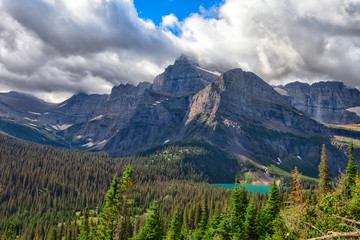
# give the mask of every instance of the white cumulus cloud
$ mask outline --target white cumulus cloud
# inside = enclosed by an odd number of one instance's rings
[[[51,101],[60,101],[76,92],[83,91],[89,93],[108,93],[112,86],[128,82],[136,84],[141,81],[150,81],[178,56],[182,53],[190,54],[203,65],[218,70],[226,70],[237,67],[254,72],[270,83],[284,83],[294,80],[299,80],[311,82],[319,80],[341,80],[351,86],[360,86],[360,0],[246,0],[226,0],[223,4],[208,11],[199,6],[199,11],[180,21],[175,14],[163,16],[161,24],[157,27],[150,19],[140,19],[132,0],[127,0],[10,0],[0,2],[0,91],[15,90],[34,94]]]

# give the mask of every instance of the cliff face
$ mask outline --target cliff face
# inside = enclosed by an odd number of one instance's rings
[[[152,88],[153,90],[158,92],[167,93],[178,96],[197,92],[205,87],[220,75],[218,73],[206,70],[200,67],[195,63],[191,62],[184,54],[176,60],[174,64],[167,67],[163,73],[155,77]]]
[[[81,101],[84,105],[78,102],[69,105],[69,109],[78,110],[70,115],[79,116],[76,120],[81,120],[79,121],[75,121],[71,119],[63,119],[64,123],[71,124],[71,126],[63,130],[62,134],[67,137],[82,139],[87,142],[87,146],[91,147],[95,145],[95,147],[102,148],[105,144],[110,139],[116,134],[119,129],[127,127],[137,108],[143,97],[144,92],[151,87],[151,83],[141,83],[136,86],[130,84],[115,86],[110,95],[104,95],[100,97],[95,95],[88,95]],[[68,103],[65,102],[64,108],[68,107]],[[96,104],[91,100],[97,98]],[[68,112],[70,110],[64,110]]]
[[[294,164],[294,161],[299,161],[310,168],[316,166],[320,158],[321,142],[325,143],[329,141],[326,136],[328,132],[327,128],[307,116],[292,106],[270,86],[253,73],[245,72],[240,69],[235,69],[225,73],[212,83],[193,97],[186,119],[186,124],[182,133],[182,138],[201,138],[236,153],[244,159],[255,159],[263,163],[286,164]],[[339,159],[332,162],[335,170],[338,167],[344,167],[344,156],[332,147],[328,153],[331,159]]]
[[[292,132],[302,131],[321,132],[322,125],[318,124],[313,120],[305,116],[299,111],[288,103],[281,95],[277,93],[274,89],[253,73],[249,72],[245,72],[240,69],[235,69],[227,72],[220,76],[217,80],[194,96],[188,116],[187,122],[192,121],[194,117],[200,114],[206,113],[212,116],[218,115],[235,122],[238,120],[247,121],[254,123],[258,123],[266,127],[276,129],[274,130],[283,129]]]
[[[105,145],[104,150],[112,154],[118,155],[121,154],[128,154],[144,150],[150,147],[166,143],[177,138],[178,134],[182,127],[184,118],[189,105],[190,96],[175,97],[148,90],[144,95],[142,101],[138,106],[127,127],[120,129],[116,135]]]
[[[308,116],[312,116],[319,120],[333,123],[357,121],[358,117],[353,111],[357,111],[356,106],[360,106],[359,93],[356,89],[350,89],[340,83],[320,83],[311,85],[298,83],[294,83],[273,88],[255,74],[238,69],[234,69],[221,74],[201,68],[183,55],[170,66],[151,83],[140,83],[136,86],[130,84],[115,86],[109,94],[101,95],[80,93],[57,105],[48,104],[37,99],[30,99],[17,96],[13,101],[14,96],[6,98],[0,94],[0,114],[4,111],[2,118],[15,122],[47,135],[51,135],[62,143],[72,148],[103,150],[114,155],[127,155],[170,142],[200,139],[226,150],[234,152],[244,161],[250,159],[266,165],[275,164],[289,171],[296,165],[302,169],[314,173],[320,158],[322,144],[327,144],[329,161],[335,174],[339,168],[345,169],[347,161],[345,155],[332,145],[333,135],[360,139],[360,132],[352,132],[342,129],[331,129]],[[30,103],[22,108],[15,103],[27,101],[38,105],[36,109]]]
[[[290,104],[302,111],[311,117],[323,123],[338,124],[355,124],[360,123],[360,92],[356,89],[347,87],[341,82],[320,82],[310,85],[305,83],[296,82],[290,83],[284,86],[279,86],[276,88],[285,98]]]

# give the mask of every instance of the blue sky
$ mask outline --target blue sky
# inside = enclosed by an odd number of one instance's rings
[[[213,6],[217,7],[225,1],[221,0],[207,0],[209,1],[203,0],[134,0],[135,6],[140,17],[144,19],[151,19],[156,25],[160,24],[162,20],[162,16],[168,15],[172,13],[175,14],[180,21],[191,15],[191,13],[200,13],[200,5],[206,10],[210,10]]]

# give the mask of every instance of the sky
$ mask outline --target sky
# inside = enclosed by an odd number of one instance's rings
[[[124,83],[136,84],[142,81],[151,81],[179,56],[184,53],[195,59],[204,67],[224,71],[237,67],[254,72],[270,84],[284,84],[291,81],[299,81],[311,83],[317,81],[340,80],[352,87],[360,87],[360,0],[225,0],[221,1],[179,0],[148,1],[141,0],[0,0],[0,92],[13,90],[32,94],[51,102],[59,102],[78,92],[95,93],[102,94],[110,92],[112,87]]]

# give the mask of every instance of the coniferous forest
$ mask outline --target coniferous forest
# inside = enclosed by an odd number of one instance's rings
[[[190,156],[180,156],[173,153],[180,152],[191,152],[193,160],[202,161],[202,151],[212,151],[203,145],[179,147],[174,146],[160,152],[120,158],[113,158],[103,153],[95,153],[56,148],[20,141],[0,134],[0,216],[0,239],[201,239],[321,239],[358,238],[360,225],[360,180],[355,160],[353,143],[349,148],[349,159],[346,171],[335,177],[330,175],[325,145],[323,147],[319,171],[319,183],[305,184],[296,166],[292,172],[292,180],[287,188],[282,188],[280,179],[275,176],[268,194],[248,193],[235,177],[236,189],[230,190],[208,184],[211,173],[204,173],[194,162],[185,160]]]

